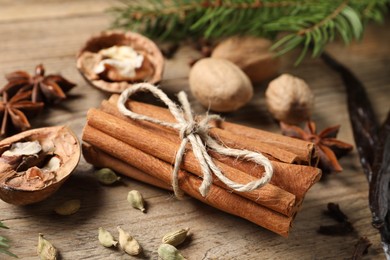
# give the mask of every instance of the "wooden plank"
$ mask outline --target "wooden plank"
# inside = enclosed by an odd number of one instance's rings
[[[9,0],[0,0],[1,14],[0,19],[0,23],[16,23],[21,21],[25,21],[49,19],[62,19],[68,17],[81,16],[101,15],[103,11],[115,4],[118,5],[118,1],[110,0],[85,0],[81,1],[77,0],[68,0],[64,1],[58,0],[21,0],[17,1]]]
[[[127,259],[121,251],[107,249],[99,245],[97,238],[97,230],[101,225],[117,236],[116,226],[120,225],[131,233],[139,240],[145,251],[142,259],[156,259],[158,246],[164,233],[180,227],[191,227],[192,240],[180,248],[183,254],[190,259],[342,259],[350,257],[359,236],[367,236],[374,245],[370,249],[368,259],[383,258],[378,233],[371,226],[367,198],[367,184],[355,152],[340,161],[345,172],[329,176],[326,180],[315,185],[305,199],[302,210],[298,215],[289,238],[285,239],[246,221],[226,214],[189,198],[179,201],[173,198],[171,193],[125,178],[124,184],[108,187],[99,185],[92,176],[93,169],[82,159],[74,174],[54,196],[43,202],[31,206],[19,207],[0,202],[0,220],[11,228],[0,232],[11,240],[11,250],[22,259],[36,259],[35,249],[39,233],[43,233],[61,252],[63,259]],[[88,108],[97,106],[107,95],[89,86],[79,74],[75,66],[75,55],[89,36],[107,28],[109,24],[109,17],[101,12],[115,1],[72,0],[68,1],[22,1],[0,0],[0,35],[4,36],[0,44],[0,75],[20,68],[32,72],[35,65],[42,62],[46,65],[48,73],[61,73],[79,86],[71,91],[72,98],[58,106],[46,111],[33,121],[34,127],[64,124],[69,125],[80,137]],[[390,52],[388,45],[390,33],[386,28],[390,23],[388,18],[384,26],[370,26],[362,42],[345,49],[341,44],[333,44],[328,48],[330,52],[354,71],[364,83],[378,117],[383,120],[389,108],[390,78],[386,64],[389,64]],[[307,59],[298,67],[291,66],[297,53],[285,56],[282,71],[302,77],[310,84],[316,96],[316,104],[313,116],[320,128],[341,123],[340,139],[353,143],[346,107],[344,89],[338,75],[326,67],[320,60]],[[244,108],[236,112],[222,115],[229,120],[273,131],[279,131],[266,109],[264,98],[265,84],[256,87],[254,99]],[[188,61],[199,55],[188,47],[182,47],[172,60],[167,61],[162,88],[171,95],[182,89],[187,90]],[[318,226],[335,223],[321,213],[331,201],[339,203],[357,230],[356,234],[344,237],[329,237],[316,234]],[[52,209],[63,200],[77,198],[82,199],[82,206],[79,212],[69,217],[58,217]],[[126,201],[127,191],[136,189],[142,192],[148,204],[147,215],[133,209]],[[194,109],[200,113],[206,111],[190,96]],[[0,77],[0,86],[6,82]]]

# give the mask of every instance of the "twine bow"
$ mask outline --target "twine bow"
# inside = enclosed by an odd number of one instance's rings
[[[193,152],[201,167],[203,175],[203,180],[199,190],[202,196],[206,196],[212,184],[212,172],[221,181],[226,185],[232,189],[239,192],[245,192],[254,190],[263,186],[269,182],[273,174],[273,169],[269,160],[260,153],[247,150],[235,149],[223,146],[207,134],[210,128],[209,122],[213,120],[223,120],[217,115],[207,115],[198,122],[194,119],[186,93],[182,91],[178,94],[178,99],[181,104],[181,108],[176,105],[164,92],[155,86],[148,83],[139,83],[123,91],[118,100],[118,108],[121,113],[135,120],[143,120],[178,130],[182,141],[176,154],[172,176],[172,185],[174,192],[177,197],[181,197],[182,193],[179,188],[178,178],[178,174],[188,141],[191,143]],[[237,183],[227,178],[215,164],[207,151],[206,147],[226,156],[241,157],[246,160],[251,161],[264,167],[265,171],[264,175],[260,178],[246,184]],[[173,123],[163,121],[150,117],[132,112],[126,108],[125,104],[129,97],[135,93],[140,91],[149,92],[166,104],[177,122]]]

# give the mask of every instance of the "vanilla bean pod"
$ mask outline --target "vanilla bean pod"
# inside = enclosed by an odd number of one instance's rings
[[[343,65],[339,63],[325,52],[324,51],[322,58],[328,66],[340,74],[344,82],[347,95],[348,110],[356,145],[363,169],[369,182],[371,182],[372,172],[372,166],[374,162],[375,148],[378,143],[378,131],[379,125],[378,123],[365,89],[363,85],[351,71]]]
[[[379,133],[379,126],[366,92],[364,86],[350,70],[332,58],[328,54],[324,53],[322,57],[326,64],[339,73],[343,80],[346,90],[347,96],[348,110],[353,131],[354,138],[362,166],[369,183],[369,203],[372,214],[372,224],[380,231],[383,249],[388,260],[390,258],[390,221],[389,206],[390,158],[390,116],[389,114],[381,129],[381,133]]]
[[[390,229],[389,198],[390,194],[389,190],[390,180],[390,112],[381,128],[379,143],[376,151],[372,177],[369,190],[369,202],[373,217],[373,225],[380,230],[383,237],[388,241],[390,241]]]

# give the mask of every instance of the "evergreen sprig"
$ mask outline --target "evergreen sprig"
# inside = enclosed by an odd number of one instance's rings
[[[17,258],[17,256],[9,251],[8,249],[9,249],[8,239],[2,236],[0,236],[0,253],[6,254],[13,257]],[[7,225],[6,227],[0,220],[0,228],[7,229],[8,229]]]
[[[113,27],[138,31],[154,39],[175,41],[190,37],[211,39],[222,38],[234,35],[248,35],[259,36],[273,39],[282,32],[284,36],[273,45],[272,49],[281,55],[299,46],[304,46],[297,62],[301,61],[311,48],[313,56],[318,56],[328,43],[340,36],[347,45],[353,40],[361,38],[365,23],[369,21],[380,22],[390,0],[334,0],[330,1],[302,0],[202,0],[122,0],[122,6],[114,7],[109,10],[115,17]]]

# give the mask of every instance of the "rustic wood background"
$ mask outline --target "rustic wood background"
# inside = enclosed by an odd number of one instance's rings
[[[97,229],[101,226],[116,234],[117,224],[131,232],[144,248],[144,254],[138,259],[157,259],[156,251],[164,233],[181,227],[191,227],[192,239],[180,248],[187,259],[349,259],[359,236],[367,236],[373,244],[366,259],[384,259],[377,231],[371,226],[367,198],[367,184],[355,151],[351,155],[340,160],[345,172],[332,175],[312,188],[306,197],[302,211],[298,214],[289,238],[283,238],[249,222],[227,214],[189,198],[179,201],[166,191],[126,178],[123,184],[109,187],[99,185],[92,176],[93,168],[82,159],[74,174],[56,194],[44,202],[24,207],[13,206],[0,201],[0,220],[11,228],[0,232],[11,240],[11,250],[22,259],[37,259],[36,252],[38,233],[43,233],[59,250],[63,259],[127,259],[132,258],[117,250],[104,248],[97,240]],[[103,11],[117,2],[102,0],[29,0],[0,0],[0,75],[19,69],[31,72],[37,64],[44,63],[48,73],[60,73],[79,85],[71,91],[71,97],[60,105],[44,112],[33,123],[34,127],[67,124],[81,137],[87,110],[98,105],[107,95],[88,85],[75,68],[75,54],[90,36],[108,28],[111,18]],[[390,90],[390,30],[390,18],[382,25],[370,25],[362,41],[347,48],[341,43],[334,43],[326,49],[341,61],[349,66],[364,83],[379,120],[383,120],[389,108]],[[316,104],[313,117],[320,129],[327,126],[341,124],[340,139],[352,143],[353,139],[346,108],[344,88],[338,75],[324,65],[321,60],[308,58],[298,68],[292,65],[297,52],[284,57],[282,71],[302,77],[310,84],[316,96]],[[237,112],[224,115],[228,120],[277,132],[278,128],[273,122],[265,107],[264,96],[265,84],[256,88],[256,93],[251,103]],[[187,46],[182,46],[173,59],[167,61],[162,88],[171,94],[187,87],[188,62],[200,55]],[[332,237],[320,235],[315,232],[321,224],[333,224],[332,220],[321,214],[328,202],[337,202],[349,217],[357,232],[344,237]],[[53,213],[53,208],[62,201],[75,198],[83,201],[79,213],[63,218]],[[147,215],[132,209],[126,200],[127,193],[132,188],[142,192],[148,204]],[[198,112],[204,111],[194,100],[190,99]],[[0,77],[0,85],[5,85],[5,79]],[[9,259],[1,254],[0,259]]]

